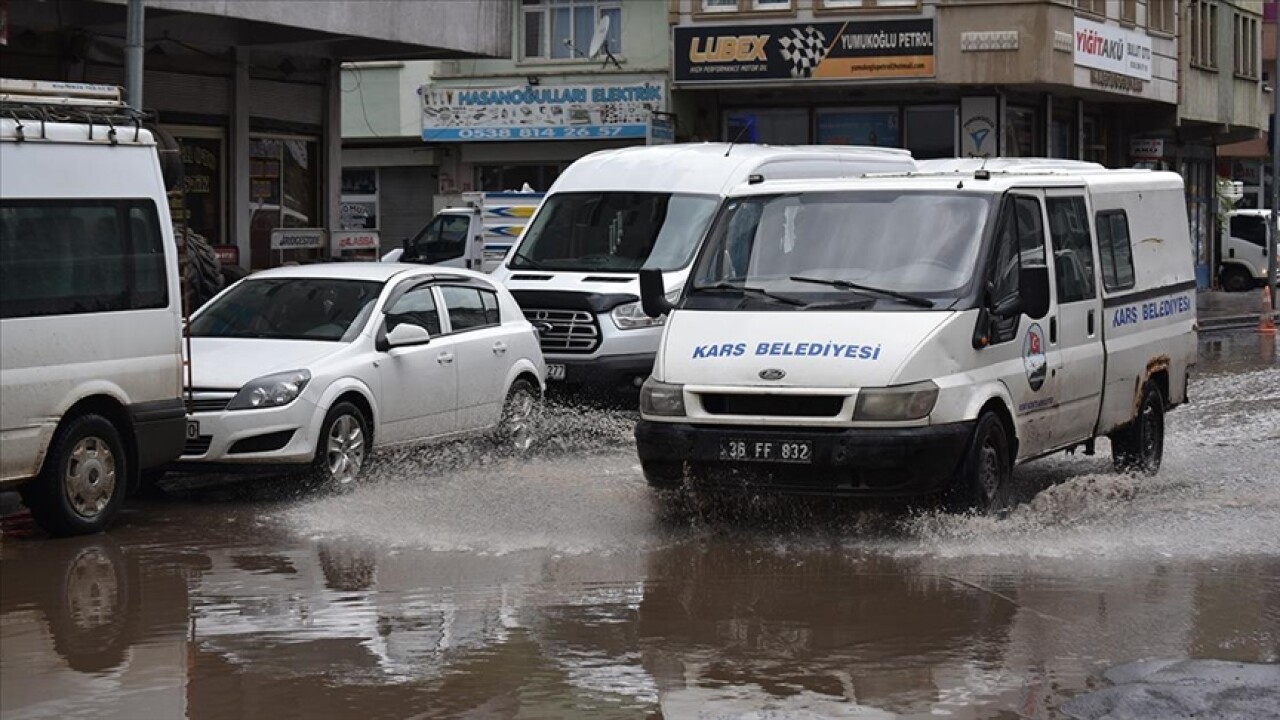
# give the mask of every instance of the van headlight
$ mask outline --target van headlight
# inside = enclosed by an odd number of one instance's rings
[[[916,420],[927,417],[932,411],[937,399],[939,388],[932,380],[900,386],[881,388],[864,388],[859,391],[854,413],[854,420],[867,421],[901,421]]]
[[[642,303],[638,301],[617,306],[611,312],[611,317],[616,327],[621,330],[637,329],[664,325],[666,319],[665,315],[658,318],[651,318],[644,313]],[[678,300],[681,293],[679,288],[665,295],[666,299],[673,304]]]
[[[247,383],[227,406],[227,410],[259,409],[285,406],[294,401],[300,394],[312,377],[308,370],[296,370],[261,377]]]
[[[641,413],[658,416],[682,416],[686,414],[685,409],[682,384],[670,384],[657,381],[650,376],[641,387],[640,400]]]

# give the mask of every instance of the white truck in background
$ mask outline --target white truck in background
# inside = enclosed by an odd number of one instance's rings
[[[1267,272],[1267,242],[1269,233],[1270,209],[1242,209],[1226,212],[1219,237],[1220,264],[1219,277],[1222,288],[1231,292],[1246,291],[1266,284]]]
[[[468,192],[461,195],[463,205],[443,208],[413,237],[405,239],[403,247],[394,249],[382,257],[385,262],[410,262],[462,268],[488,272],[498,267],[512,245],[520,236],[526,224],[545,195],[528,189],[516,192]]]

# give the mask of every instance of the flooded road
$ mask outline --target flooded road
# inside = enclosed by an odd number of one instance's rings
[[[473,446],[383,457],[370,481],[345,496],[300,495],[284,481],[182,486],[171,498],[132,504],[109,535],[56,541],[10,535],[0,541],[0,713],[5,718],[713,718],[1092,718],[1119,704],[1138,710],[1124,717],[1171,718],[1165,686],[1204,704],[1231,681],[1249,686],[1230,695],[1257,717],[1280,717],[1280,612],[1280,370],[1274,344],[1244,332],[1205,336],[1191,404],[1169,415],[1165,465],[1155,479],[1114,474],[1105,441],[1095,457],[1052,457],[1017,469],[1026,501],[1003,518],[955,517],[936,512],[908,514],[828,502],[761,501],[682,514],[654,501],[638,471],[626,414],[557,413],[558,436],[545,455],[533,460],[492,459]]]

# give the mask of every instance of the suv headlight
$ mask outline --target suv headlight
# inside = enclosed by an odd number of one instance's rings
[[[657,381],[650,377],[642,385],[640,396],[640,408],[642,413],[657,416],[682,416],[686,415],[683,394],[683,384],[670,384]]]
[[[247,383],[227,406],[227,410],[258,409],[285,406],[295,400],[300,394],[311,378],[310,372],[306,370],[295,370],[261,377]]]
[[[927,417],[934,407],[938,394],[938,386],[932,381],[925,381],[901,386],[882,388],[865,388],[859,391],[854,413],[854,420],[869,421],[899,421],[916,420]]]
[[[658,318],[651,318],[644,313],[642,303],[638,301],[617,306],[611,312],[611,317],[616,327],[621,330],[637,329],[664,325],[666,319],[665,315]],[[666,299],[673,304],[679,299],[682,290],[678,288],[666,294]]]

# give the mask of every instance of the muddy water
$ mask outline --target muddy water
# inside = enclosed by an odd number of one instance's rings
[[[902,513],[822,502],[761,501],[676,512],[654,501],[637,471],[626,415],[562,411],[556,416],[557,440],[542,458],[516,462],[464,445],[384,457],[370,482],[345,496],[300,495],[286,482],[184,487],[171,499],[133,505],[109,536],[58,541],[21,537],[20,527],[0,542],[0,712],[6,718],[673,718],[894,717],[1015,718],[1092,717],[1134,678],[1174,677],[1180,691],[1208,703],[1224,678],[1262,678],[1248,717],[1280,716],[1280,698],[1266,693],[1280,647],[1280,367],[1251,334],[1225,334],[1203,349],[1191,405],[1170,415],[1165,467],[1155,479],[1111,473],[1105,442],[1095,457],[1053,457],[1018,469],[1026,501],[1003,519]],[[1177,717],[1144,691],[1132,717]],[[1255,667],[1131,662],[1188,660],[1274,664]]]

